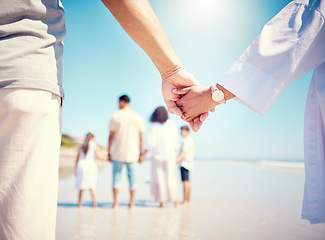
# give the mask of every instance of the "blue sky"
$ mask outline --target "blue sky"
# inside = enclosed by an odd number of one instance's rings
[[[100,1],[77,1],[61,0],[65,8],[67,33],[63,63],[64,71],[64,87],[66,96],[63,113],[63,133],[82,138],[89,130],[94,133],[99,144],[106,146],[108,137],[108,125],[112,114],[118,109],[117,98],[122,94],[128,94],[131,98],[131,107],[144,117],[148,127],[148,120],[152,112],[156,107],[164,104],[161,92],[161,83],[160,76],[151,61],[145,54],[125,33],[110,13]],[[290,1],[284,0],[168,0],[157,1],[150,2],[162,24],[172,45],[185,67],[204,85],[209,86],[216,82],[259,34],[263,26]],[[279,159],[303,159],[303,126],[305,101],[311,77],[310,73],[293,82],[286,88],[264,117],[263,117],[232,100],[217,108],[206,121],[198,133],[191,133],[196,144],[196,157]],[[171,118],[179,126],[183,125],[183,121],[171,114]]]

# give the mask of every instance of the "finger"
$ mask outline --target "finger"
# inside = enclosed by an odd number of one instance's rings
[[[196,132],[194,128],[194,121],[190,121],[192,122],[189,122],[190,128],[195,132]]]
[[[205,113],[204,113],[199,116],[199,120],[203,123],[209,115],[209,113],[207,112]]]
[[[191,122],[195,117],[193,117],[189,115],[185,112],[182,112],[182,114],[181,119],[187,122]]]
[[[199,117],[198,117],[193,120],[194,124],[194,127],[196,133],[200,128],[202,126],[203,122],[201,122]]]
[[[185,88],[176,88],[172,89],[172,93],[179,95],[184,95],[188,93],[191,88],[189,87]]]
[[[169,112],[169,113],[174,114],[178,115],[176,116],[181,116],[182,114],[182,113],[181,109],[177,107],[176,103],[173,101],[166,101],[166,105]]]

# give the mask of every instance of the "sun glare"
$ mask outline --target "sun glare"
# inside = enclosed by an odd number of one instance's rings
[[[224,12],[223,9],[222,11],[224,5],[224,1],[218,0],[199,0],[201,1],[195,0],[191,0],[189,4],[189,5],[191,8],[191,10],[195,11],[200,17],[204,19],[207,18],[216,17]]]

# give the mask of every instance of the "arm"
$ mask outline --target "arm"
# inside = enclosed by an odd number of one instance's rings
[[[110,150],[112,145],[115,133],[114,131],[110,131],[109,139],[108,144],[108,161],[111,162],[110,154]]]
[[[286,86],[296,79],[300,77],[325,62],[325,30],[324,15],[325,13],[324,4],[319,4],[319,1],[309,1],[307,6],[297,1],[290,3],[272,19],[265,25],[261,33],[240,57],[231,67],[218,83],[236,95],[236,100],[246,106],[260,114],[264,115]]]
[[[139,136],[139,145],[140,151],[139,151],[140,153],[138,161],[140,164],[143,160],[144,155],[141,153],[142,149],[142,134],[140,131]]]
[[[186,152],[184,151],[182,151],[176,159],[176,163],[180,162],[186,155]]]
[[[103,4],[107,7],[124,30],[147,54],[151,59],[157,68],[163,78],[172,73],[180,66],[182,65],[176,54],[172,48],[170,43],[155,13],[147,0],[102,0]]]
[[[103,157],[100,153],[100,149],[99,149],[98,145],[96,145],[95,154],[96,158],[100,160],[106,161],[109,159],[107,157]]]
[[[146,148],[145,151],[141,153],[140,152],[139,163],[142,163],[143,160],[148,151]]]
[[[171,90],[174,88],[181,88],[195,85],[199,85],[199,83],[195,78],[195,77],[186,71],[173,49],[156,15],[147,0],[101,0],[110,11],[128,35],[143,49],[153,62],[160,73],[162,80],[162,91],[165,102],[169,112],[181,116],[182,112],[177,106],[175,102],[179,99],[179,95],[174,94]]]
[[[268,109],[273,103],[285,87],[293,81],[321,64],[325,61],[325,27],[324,19],[320,9],[315,6],[305,7],[304,4],[291,3],[268,23],[264,27],[260,35],[247,49],[244,53],[232,66],[219,82],[218,88],[224,91],[226,100],[236,97],[236,100],[255,111],[261,114],[265,114]],[[175,93],[185,96],[175,103],[181,108],[185,115],[184,120],[189,121],[194,117],[216,105],[209,96],[209,89],[195,86],[182,90],[176,89]],[[194,131],[197,129],[196,124],[203,124],[195,119],[190,124]]]

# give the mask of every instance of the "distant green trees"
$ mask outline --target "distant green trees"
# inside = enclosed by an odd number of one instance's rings
[[[77,145],[74,139],[70,136],[66,134],[62,134],[61,145],[62,147],[73,148],[71,147],[76,147]]]

